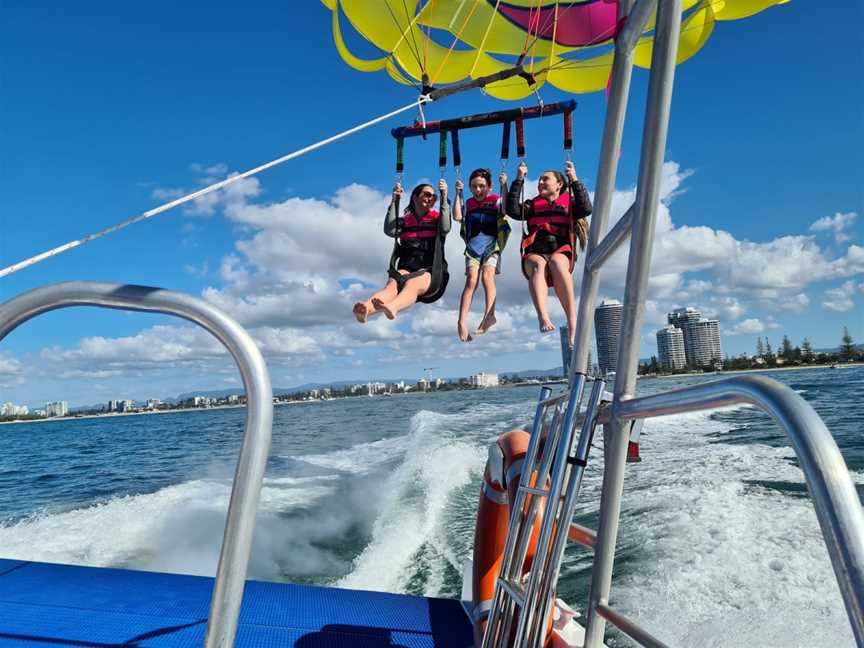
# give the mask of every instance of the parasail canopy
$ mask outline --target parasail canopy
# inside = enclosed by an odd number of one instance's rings
[[[548,83],[565,92],[582,94],[606,88],[614,54],[614,38],[620,26],[617,0],[398,0],[321,0],[331,10],[333,39],[341,56],[353,68],[368,72],[384,70],[396,81],[426,89],[494,75],[519,67],[522,73],[485,84],[486,93],[504,100],[521,99]],[[696,54],[710,38],[716,21],[743,19],[788,0],[684,0],[677,62],[681,63]],[[633,52],[635,65],[650,68],[653,39],[653,19],[649,21]],[[376,57],[360,57],[346,43],[344,29],[351,29],[381,50]]]

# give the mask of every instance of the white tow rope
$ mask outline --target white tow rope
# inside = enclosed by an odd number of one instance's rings
[[[41,253],[0,270],[0,278],[4,277],[49,258],[136,223],[145,220],[176,207],[228,186],[242,179],[247,178],[348,136],[401,113],[423,105],[431,100],[428,95],[424,95],[410,104],[361,124],[313,144],[241,173],[228,178],[144,212],[124,221]]]

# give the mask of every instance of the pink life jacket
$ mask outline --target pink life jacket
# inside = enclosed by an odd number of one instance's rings
[[[439,212],[430,209],[424,216],[418,218],[416,214],[410,210],[406,210],[403,217],[403,223],[399,230],[399,236],[400,240],[425,239],[433,238],[439,234]]]

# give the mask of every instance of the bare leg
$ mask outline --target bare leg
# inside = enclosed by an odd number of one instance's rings
[[[529,278],[529,291],[537,313],[540,331],[543,332],[549,332],[555,329],[550,319],[547,306],[548,288],[545,278],[546,260],[541,256],[534,254],[529,254],[524,258],[523,265]]]
[[[566,316],[568,328],[570,347],[574,345],[576,322],[576,302],[574,293],[572,276],[570,272],[569,259],[563,254],[556,253],[552,255],[549,261],[550,272],[554,281],[554,288]]]
[[[423,294],[428,290],[431,283],[431,274],[427,272],[419,276],[407,281],[403,289],[389,303],[383,303],[376,301],[376,305],[385,315],[389,319],[395,319],[398,312],[414,304],[417,300],[418,296]]]
[[[484,266],[482,269],[482,280],[485,296],[485,305],[484,316],[480,324],[477,329],[476,334],[483,334],[497,322],[495,315],[496,294],[495,278],[496,270],[496,266]]]
[[[397,294],[397,283],[391,278],[384,288],[375,293],[370,299],[362,302],[357,302],[353,308],[353,312],[358,322],[365,323],[370,315],[381,311],[374,303],[379,302],[392,300]]]
[[[467,342],[472,340],[467,328],[466,321],[477,285],[478,279],[479,267],[472,265],[467,270],[465,286],[462,293],[457,325],[457,330],[460,341]]]

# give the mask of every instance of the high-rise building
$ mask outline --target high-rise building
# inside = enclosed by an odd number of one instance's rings
[[[47,417],[62,416],[66,416],[68,413],[68,405],[67,401],[59,401],[55,402],[50,402],[46,403],[45,410]]]
[[[471,386],[480,388],[493,387],[499,386],[499,377],[497,373],[486,373],[482,372],[470,376],[469,379]]]
[[[572,348],[569,344],[569,330],[567,325],[562,325],[560,328],[560,336],[562,359],[563,374],[565,377],[569,375],[570,364],[572,356]],[[589,348],[587,359],[587,369],[590,374],[592,360],[590,348]]]
[[[664,369],[671,370],[683,369],[687,364],[686,359],[684,337],[683,331],[670,324],[656,332],[659,360]]]
[[[682,330],[684,338],[686,364],[691,367],[697,366],[694,360],[692,342],[693,338],[692,329],[693,324],[703,318],[701,312],[691,307],[678,309],[667,315],[667,320],[670,325]]]
[[[601,375],[614,370],[617,365],[623,313],[623,306],[619,300],[604,300],[595,310],[594,316],[596,341],[598,354],[598,362]]]
[[[569,331],[568,326],[564,325],[559,328],[562,359],[563,375],[568,377],[569,373],[570,364],[572,353],[572,349],[569,343]]]
[[[667,315],[668,323],[681,330],[684,338],[685,353],[687,365],[693,368],[699,368],[719,362],[722,357],[722,352],[720,344],[719,321],[715,320],[704,319],[700,311],[690,307],[682,309],[678,309]]]
[[[721,362],[722,352],[720,341],[719,320],[701,319],[691,324],[691,337],[690,344],[694,367],[700,368]]]

